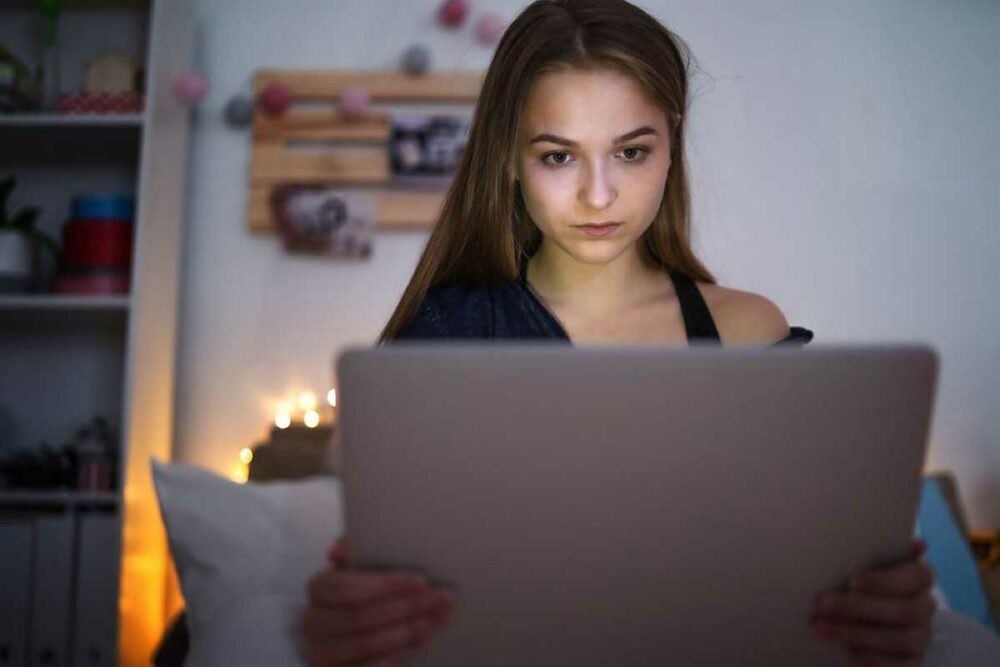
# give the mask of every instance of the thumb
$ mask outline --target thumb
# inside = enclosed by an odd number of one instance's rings
[[[348,557],[345,538],[340,536],[328,552],[328,558],[338,567],[344,567],[347,565]]]

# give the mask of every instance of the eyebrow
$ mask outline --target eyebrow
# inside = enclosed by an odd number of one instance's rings
[[[539,142],[547,142],[559,144],[575,148],[579,146],[577,142],[548,133],[543,133],[534,137],[529,141],[529,145]],[[618,144],[626,142],[637,137],[649,134],[657,135],[656,130],[648,126],[643,126],[615,138],[614,144]]]

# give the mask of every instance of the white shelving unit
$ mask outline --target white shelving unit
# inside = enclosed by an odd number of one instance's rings
[[[110,295],[106,296],[67,296],[55,294],[31,295],[3,294],[0,298],[0,312],[7,313],[53,311],[58,311],[66,313],[93,311],[107,311],[111,312],[127,310],[131,299],[127,296]]]
[[[67,323],[84,326],[90,323],[125,323],[131,303],[130,296],[73,296],[51,295],[23,296],[8,295],[0,295],[0,322],[7,322],[7,326],[14,326],[15,321],[41,323]]]
[[[139,54],[145,69],[145,112],[136,114],[70,116],[53,113],[0,114],[0,177],[11,173],[19,179],[10,206],[42,206],[39,227],[59,239],[74,195],[113,191],[136,197],[131,294],[125,295],[0,294],[0,452],[62,444],[96,415],[106,418],[119,437],[119,462],[115,488],[100,492],[0,487],[0,665],[148,665],[165,623],[166,545],[151,482],[149,457],[170,458],[183,201],[190,114],[172,95],[173,78],[190,68],[196,33],[190,0],[64,0],[59,30],[63,90],[79,90],[85,61],[114,48]],[[36,3],[23,0],[0,3],[0,42],[32,66],[35,58]]]
[[[0,127],[12,127],[16,128],[31,127],[127,127],[141,127],[144,121],[144,114],[113,114],[96,116],[86,115],[74,115],[70,116],[50,113],[36,113],[34,114],[12,114],[0,115]]]

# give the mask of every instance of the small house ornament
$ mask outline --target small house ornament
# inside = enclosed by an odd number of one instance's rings
[[[137,92],[138,87],[137,74],[139,70],[137,60],[134,55],[121,51],[109,51],[90,60],[85,67],[84,86],[84,92],[91,93],[130,93]]]

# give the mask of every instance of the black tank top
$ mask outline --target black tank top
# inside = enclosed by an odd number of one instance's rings
[[[705,301],[694,280],[687,276],[667,269],[668,274],[672,280],[680,305],[688,339],[712,340],[721,342],[721,338]]]
[[[666,272],[673,284],[679,301],[688,340],[712,341],[721,342],[721,338],[707,305],[695,282],[690,277],[666,268]],[[569,336],[562,325],[526,280],[527,258],[523,258],[520,266],[519,283],[534,302],[552,328],[559,332],[560,336],[569,340]]]
[[[430,288],[407,322],[396,335],[394,339],[469,339],[482,340],[505,339],[553,339],[572,344],[566,330],[526,281],[526,260],[522,260],[517,280],[494,285],[474,285],[463,282],[444,284]],[[721,344],[719,333],[699,288],[690,277],[667,270],[667,274],[675,287],[688,341],[694,341]],[[790,327],[789,335],[773,344],[804,345],[813,339],[813,332],[801,327]]]

